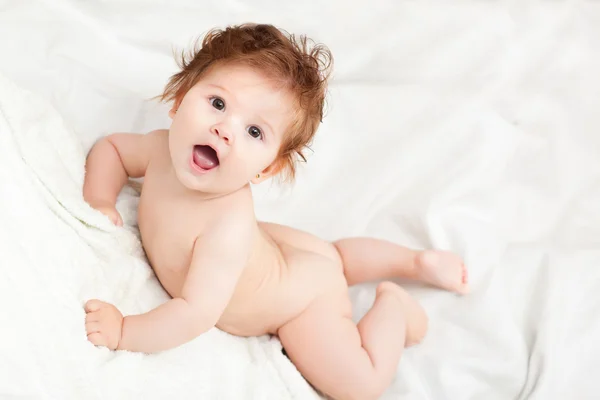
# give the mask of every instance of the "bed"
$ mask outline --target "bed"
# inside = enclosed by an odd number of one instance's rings
[[[395,380],[382,399],[441,400],[596,399],[600,383],[600,208],[600,78],[600,4],[596,2],[371,1],[326,2],[147,0],[110,1],[42,0],[0,0],[0,297],[0,398],[120,399],[316,399],[320,398],[282,353],[280,343],[272,337],[237,338],[215,329],[176,350],[152,355],[110,351],[90,345],[85,336],[83,302],[95,296],[114,302],[127,314],[147,310],[168,299],[144,259],[135,224],[137,198],[134,190],[124,190],[118,205],[127,226],[118,230],[81,200],[84,155],[99,136],[112,132],[144,132],[168,126],[167,106],[153,100],[176,68],[173,55],[212,27],[251,21],[272,23],[291,32],[304,33],[330,47],[335,60],[327,114],[293,187],[267,182],[254,188],[258,218],[301,228],[331,240],[346,236],[370,235],[417,248],[435,247],[459,252],[469,267],[472,292],[464,297],[407,282],[405,287],[424,305],[431,323],[425,342],[404,352]],[[374,283],[351,288],[355,319],[359,319],[373,302]]]

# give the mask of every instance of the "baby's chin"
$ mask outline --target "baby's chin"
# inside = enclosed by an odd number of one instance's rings
[[[220,178],[210,177],[208,173],[204,176],[198,177],[189,171],[185,170],[176,169],[175,174],[180,184],[188,190],[217,196],[226,195],[237,191],[248,185],[248,182],[244,181],[240,183],[225,179],[226,178]]]
[[[194,191],[203,192],[207,191],[208,187],[207,183],[200,180],[189,171],[184,169],[175,169],[175,174],[177,179],[182,186],[189,190]]]

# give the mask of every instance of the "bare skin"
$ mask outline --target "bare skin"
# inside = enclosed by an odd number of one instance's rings
[[[172,299],[147,314],[124,316],[113,306],[97,299],[86,302],[86,329],[91,343],[113,349],[146,352],[165,351],[185,343],[214,327],[238,336],[278,335],[293,364],[318,390],[336,399],[376,399],[391,382],[404,348],[422,340],[427,330],[427,317],[417,302],[395,283],[385,281],[379,284],[374,306],[358,324],[352,322],[348,286],[363,282],[399,278],[409,278],[461,294],[468,291],[465,265],[457,255],[441,251],[416,251],[385,241],[367,238],[349,238],[330,243],[305,232],[255,220],[249,183],[258,184],[279,172],[277,153],[285,127],[289,124],[291,103],[287,93],[275,90],[265,77],[248,68],[228,66],[215,69],[178,101],[170,112],[173,122],[170,129],[155,131],[148,134],[114,134],[98,141],[88,156],[84,195],[89,204],[105,214],[117,225],[123,224],[115,207],[117,197],[129,177],[145,177],[139,204],[138,223],[144,247],[156,275]],[[195,152],[198,144],[215,147],[219,166],[203,169],[207,164]],[[255,137],[256,130],[247,127],[257,119],[264,122],[259,126],[262,138]]]

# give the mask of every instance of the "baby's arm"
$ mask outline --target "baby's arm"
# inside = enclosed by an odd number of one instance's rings
[[[118,195],[130,177],[140,177],[144,176],[152,151],[158,139],[158,135],[155,131],[145,135],[137,134],[116,133],[102,138],[95,143],[88,155],[86,162],[86,172],[83,189],[84,200],[93,207],[108,215],[116,223],[120,222],[115,206]]]
[[[122,321],[122,328],[115,320],[120,322],[120,312],[113,306],[93,300],[92,306],[86,303],[88,335],[92,343],[122,350],[151,353],[171,349],[187,342],[207,331],[215,326],[230,300],[240,275],[248,260],[251,241],[251,229],[232,218],[228,218],[229,222],[221,224],[216,228],[196,239],[189,271],[183,286],[180,297],[174,298],[144,314],[127,316]],[[109,321],[103,323],[102,317]],[[97,314],[93,315],[94,309]]]

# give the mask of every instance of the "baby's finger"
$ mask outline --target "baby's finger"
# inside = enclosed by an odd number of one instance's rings
[[[97,333],[101,331],[101,324],[98,322],[94,322],[87,322],[85,323],[86,331],[87,334]]]
[[[97,322],[101,321],[101,313],[98,311],[94,312],[88,312],[86,315],[85,319],[86,323],[91,322]]]
[[[107,342],[105,338],[102,334],[95,332],[97,333],[92,333],[87,336],[88,340],[93,344],[97,346],[103,346],[107,347]]]
[[[104,303],[105,302],[103,302],[99,300],[89,300],[85,305],[85,311],[89,313],[90,312],[92,312],[97,311],[101,309]]]
[[[115,224],[120,227],[123,226],[123,222],[122,218],[118,212],[117,211],[116,218],[116,222]]]

